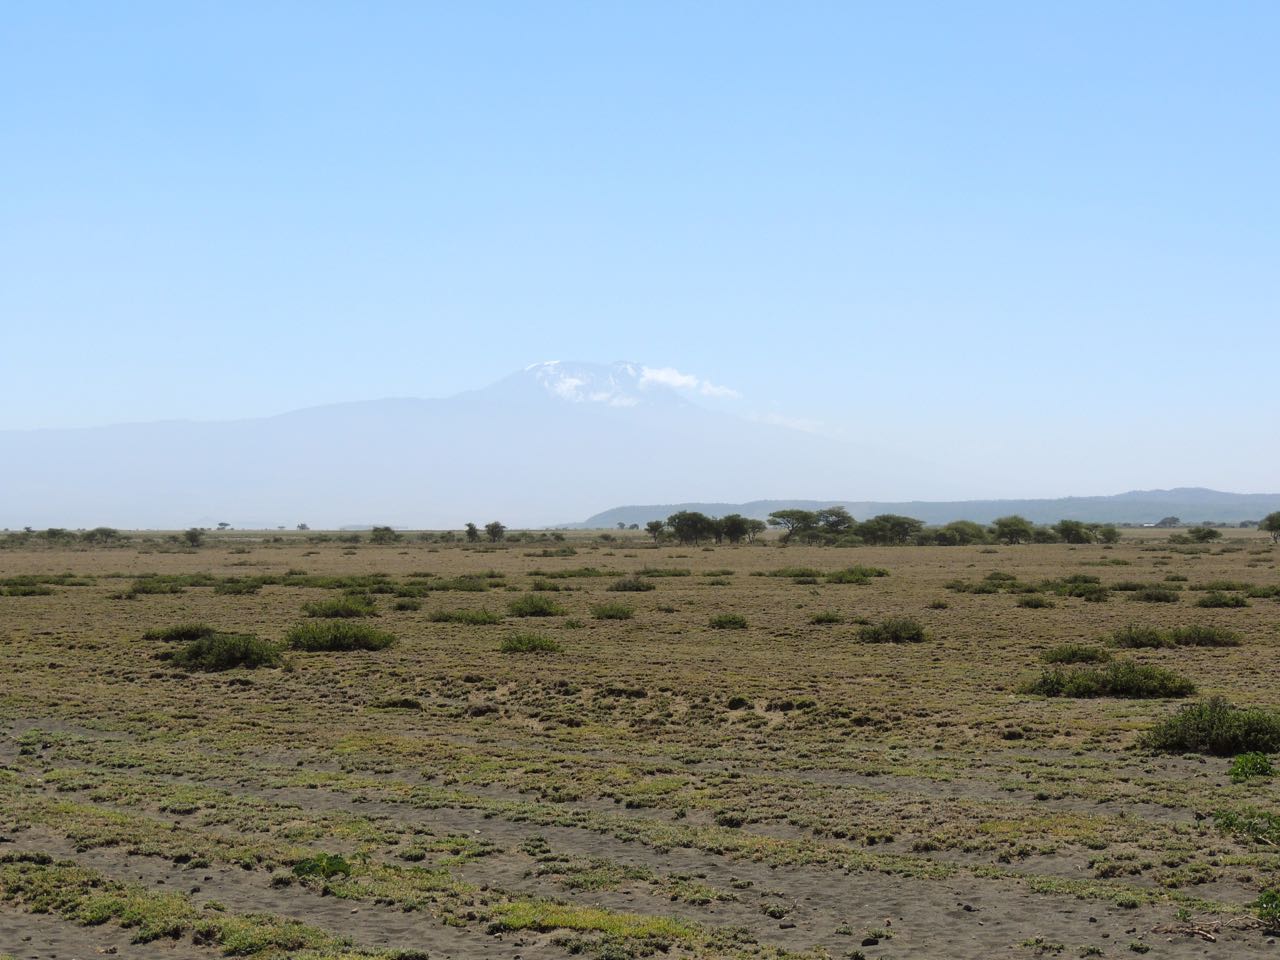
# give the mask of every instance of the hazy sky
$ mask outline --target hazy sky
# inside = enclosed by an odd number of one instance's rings
[[[991,484],[1029,494],[1106,491],[1132,474],[1136,485],[1202,483],[1238,489],[1278,488],[1276,356],[1280,346],[1280,59],[1280,4],[1258,3],[366,3],[48,2],[0,5],[0,324],[3,328],[0,429],[156,419],[246,417],[336,400],[454,394],[546,358],[634,361],[686,371],[739,392],[742,412],[807,420],[849,437],[890,438],[990,464]]]

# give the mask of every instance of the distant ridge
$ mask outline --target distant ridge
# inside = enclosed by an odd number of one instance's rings
[[[1115,495],[1037,499],[1016,499],[888,502],[825,500],[760,500],[741,503],[694,502],[658,505],[622,506],[601,512],[574,526],[584,528],[604,528],[665,518],[680,510],[699,511],[715,517],[735,513],[764,520],[771,512],[782,509],[812,509],[841,505],[858,519],[886,513],[909,515],[932,525],[965,519],[985,524],[1002,515],[1019,514],[1036,523],[1051,523],[1063,519],[1134,524],[1153,523],[1173,515],[1186,522],[1217,521],[1231,523],[1255,521],[1280,508],[1280,494],[1239,494],[1200,488],[1178,488],[1166,490],[1132,491]]]

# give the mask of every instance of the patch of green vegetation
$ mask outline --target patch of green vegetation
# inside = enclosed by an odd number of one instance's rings
[[[559,652],[563,649],[560,644],[552,638],[545,635],[531,632],[517,632],[506,637],[501,641],[500,652],[505,653],[552,653]]]
[[[819,612],[812,615],[808,622],[813,625],[820,625],[841,624],[845,622],[844,616],[838,612],[829,610]]]
[[[1229,771],[1232,781],[1238,783],[1245,782],[1251,779],[1268,779],[1275,775],[1275,768],[1268,756],[1257,751],[1241,754],[1234,758]]]
[[[656,589],[655,584],[647,580],[636,577],[626,577],[618,580],[611,585],[608,589],[615,592],[644,592]]]
[[[429,619],[433,622],[445,622],[469,625],[492,625],[501,623],[503,619],[502,615],[486,609],[459,609],[455,610],[438,610],[431,613]]]
[[[394,636],[365,624],[339,619],[315,621],[297,624],[285,636],[285,644],[292,649],[310,652],[329,651],[380,650],[391,646],[395,641]]]
[[[635,610],[632,606],[619,602],[608,602],[590,606],[590,612],[595,619],[604,620],[629,620],[634,616]]]
[[[1195,685],[1191,680],[1164,668],[1127,661],[1114,661],[1098,667],[1078,667],[1071,670],[1055,669],[1046,671],[1038,678],[1021,688],[1022,692],[1051,697],[1083,698],[1114,697],[1141,699],[1151,699],[1189,696],[1195,692]]]
[[[1203,608],[1238,608],[1250,606],[1248,602],[1242,595],[1217,592],[1215,591],[1206,594],[1195,601],[1195,606]]]
[[[210,637],[219,632],[214,627],[203,623],[184,623],[160,628],[156,628],[146,631],[143,635],[143,639],[148,641],[189,642]]]
[[[563,615],[566,611],[551,598],[534,593],[529,593],[514,599],[508,603],[508,611],[512,616],[521,617],[546,617]]]
[[[303,609],[306,616],[316,618],[329,618],[333,619],[354,618],[377,616],[376,603],[371,595],[354,593],[320,600],[306,604]]]
[[[734,630],[746,629],[748,625],[746,618],[740,614],[732,613],[723,613],[714,615],[710,618],[709,626],[714,629],[736,629]]]
[[[1141,742],[1144,747],[1157,752],[1172,753],[1184,752],[1223,756],[1234,756],[1248,752],[1273,753],[1280,752],[1280,713],[1256,708],[1237,708],[1219,696],[1207,700],[1186,706],[1160,723],[1145,735]]]
[[[923,625],[913,618],[903,617],[887,618],[876,624],[868,624],[861,627],[858,632],[858,639],[865,643],[918,643],[928,639],[927,633]]]
[[[159,655],[174,665],[185,669],[215,672],[239,668],[251,669],[278,666],[282,658],[281,650],[277,645],[250,635],[215,633],[190,642],[180,650]]]

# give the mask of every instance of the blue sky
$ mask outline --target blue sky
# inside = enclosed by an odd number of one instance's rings
[[[6,364],[0,383],[0,428],[87,425],[137,419],[249,417],[343,399],[451,395],[545,358],[634,361],[688,372],[739,391],[741,412],[817,421],[842,436],[915,445],[990,463],[987,493],[1109,492],[1110,483],[1276,488],[1280,459],[1265,440],[1277,428],[1274,358],[1280,345],[1280,187],[1280,64],[1274,54],[1280,7],[1272,3],[545,3],[541,4],[45,2],[0,7],[0,315]]]

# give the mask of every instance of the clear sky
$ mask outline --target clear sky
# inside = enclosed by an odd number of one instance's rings
[[[1276,359],[1280,349],[1280,6],[1272,2],[747,3],[58,2],[0,4],[0,428],[88,425],[137,419],[253,417],[335,400],[455,394],[542,359],[628,360],[686,371],[740,392],[742,413],[808,420],[851,439],[885,437],[991,463],[989,494],[1111,493],[1110,483],[1280,488]],[[1122,458],[1132,473],[1098,470]]]

